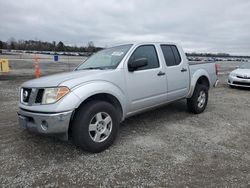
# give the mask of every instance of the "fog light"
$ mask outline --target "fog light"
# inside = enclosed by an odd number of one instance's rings
[[[228,78],[228,83],[231,83],[229,79]]]
[[[48,128],[48,124],[47,121],[43,120],[41,123],[41,127],[45,132]]]

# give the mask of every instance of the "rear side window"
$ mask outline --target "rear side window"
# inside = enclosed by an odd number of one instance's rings
[[[179,65],[181,61],[181,58],[177,48],[175,45],[161,45],[161,47],[164,57],[165,61],[167,66],[172,66]]]
[[[181,58],[178,50],[176,46],[172,45],[174,46],[171,46],[172,51],[173,51],[176,63],[176,65],[179,65],[181,62]]]
[[[139,46],[134,52],[130,58],[129,62],[130,61],[134,61],[138,59],[145,58],[147,58],[148,62],[148,65],[137,69],[138,70],[142,70],[151,69],[159,67],[159,63],[157,53],[155,47],[152,45],[142,45],[144,46]]]

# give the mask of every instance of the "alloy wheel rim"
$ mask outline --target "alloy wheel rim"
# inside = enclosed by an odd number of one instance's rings
[[[199,108],[203,108],[204,104],[205,106],[206,98],[206,93],[204,91],[200,91],[198,99],[197,98],[197,103]]]
[[[95,142],[100,143],[104,141],[110,136],[112,129],[112,119],[110,115],[105,112],[99,112],[93,116],[89,124],[89,135],[91,139]]]

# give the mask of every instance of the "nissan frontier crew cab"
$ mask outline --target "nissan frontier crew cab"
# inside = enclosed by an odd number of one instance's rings
[[[128,44],[105,49],[93,55],[77,67],[74,71],[70,72],[47,76],[28,81],[22,84],[20,91],[20,97],[18,117],[20,126],[31,131],[43,134],[51,134],[60,136],[63,139],[72,139],[75,144],[88,151],[93,152],[99,152],[104,150],[110,146],[114,141],[118,133],[119,125],[125,118],[168,103],[179,100],[187,99],[187,105],[189,110],[196,114],[201,113],[205,110],[208,100],[208,90],[218,82],[217,75],[217,67],[215,63],[199,63],[193,64],[189,63],[184,52],[178,44],[170,43],[156,43],[142,43]]]

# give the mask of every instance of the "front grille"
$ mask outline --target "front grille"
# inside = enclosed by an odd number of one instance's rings
[[[28,103],[29,101],[32,90],[31,88],[23,88],[22,93],[22,99],[24,103]]]
[[[250,77],[246,76],[241,76],[237,75],[237,78],[246,79],[250,79]]]
[[[244,82],[242,82],[234,81],[233,84],[246,86],[250,86],[250,83]]]
[[[44,93],[44,89],[39,89],[37,93],[37,94],[36,98],[35,103],[42,103],[43,93]]]

